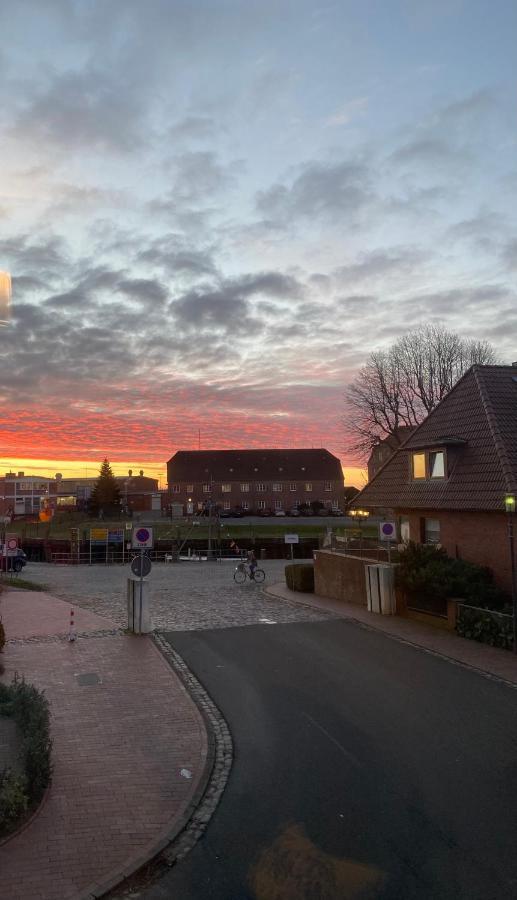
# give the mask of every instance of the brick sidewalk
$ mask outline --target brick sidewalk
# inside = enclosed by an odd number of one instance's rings
[[[67,900],[84,897],[128,873],[150,856],[184,815],[203,777],[208,751],[207,735],[201,715],[150,638],[103,633],[114,624],[90,612],[79,627],[92,633],[73,642],[48,637],[51,622],[61,630],[61,621],[67,621],[69,604],[44,595],[11,592],[2,595],[1,611],[8,639],[12,627],[18,639],[7,645],[2,657],[6,668],[5,681],[16,671],[45,691],[51,705],[54,775],[48,798],[29,827],[0,847],[0,899],[14,900]],[[24,628],[21,615],[22,608],[31,618]],[[81,683],[80,675],[98,676],[85,680],[93,683]],[[182,768],[193,774],[190,779],[181,775]],[[44,636],[40,642],[29,636],[34,633]]]
[[[265,590],[273,596],[309,606],[313,609],[339,616],[381,631],[394,638],[405,641],[426,650],[440,655],[458,664],[465,665],[491,677],[495,677],[517,686],[517,656],[510,652],[465,639],[452,632],[426,625],[416,621],[398,616],[388,616],[371,613],[364,607],[318,596],[314,594],[292,591],[283,583],[278,583]]]

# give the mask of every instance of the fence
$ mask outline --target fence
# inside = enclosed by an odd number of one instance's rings
[[[243,554],[237,556],[234,551],[225,549],[221,550],[204,548],[198,549],[186,550],[179,555],[179,550],[150,550],[145,553],[153,562],[171,563],[180,559],[184,561],[205,561],[209,559],[234,561],[240,559]],[[97,559],[93,553],[91,560],[89,552],[81,552],[77,554],[72,554],[68,552],[52,552],[51,557],[51,562],[57,565],[112,564],[129,564],[135,556],[139,555],[139,551],[132,550],[126,551],[110,551],[106,554],[103,547],[103,551]]]
[[[513,649],[513,616],[492,610],[478,608],[459,602],[457,609],[457,616],[456,627],[457,633],[464,637],[493,646],[508,649]]]
[[[398,561],[398,554],[397,545],[388,546],[387,542],[381,542],[377,540],[365,538],[363,539],[332,534],[330,540],[330,547],[324,547],[325,535],[320,542],[321,549],[331,549],[332,551],[367,559],[371,561],[394,563]]]

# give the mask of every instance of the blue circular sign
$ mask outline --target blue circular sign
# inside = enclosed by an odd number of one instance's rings
[[[139,542],[143,543],[147,542],[150,538],[150,533],[147,528],[141,527],[136,532],[136,538]]]
[[[388,537],[393,535],[394,533],[394,527],[392,523],[383,523],[381,527],[383,535],[388,536]]]

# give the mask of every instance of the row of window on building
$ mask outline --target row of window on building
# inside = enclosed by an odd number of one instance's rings
[[[272,491],[281,493],[285,491],[294,492],[300,490],[300,486],[295,483],[290,483],[288,487],[280,483],[272,483]],[[266,492],[269,490],[269,485],[262,483],[256,483],[254,487],[255,493]],[[240,493],[249,493],[253,487],[250,483],[240,483]],[[223,483],[221,486],[221,493],[231,493],[234,486],[230,483]],[[212,484],[206,483],[201,486],[204,493],[211,493],[216,487]],[[173,484],[170,490],[174,493],[182,493],[182,485],[178,484]],[[324,491],[328,492],[333,490],[333,483],[329,481],[324,482]],[[313,488],[312,483],[306,482],[303,489],[307,493],[312,492]],[[185,488],[186,493],[193,493],[194,489],[194,484],[187,484]]]

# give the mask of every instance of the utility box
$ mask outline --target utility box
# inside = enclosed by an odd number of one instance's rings
[[[150,613],[150,585],[147,579],[140,579],[128,578],[127,583],[128,630],[136,634],[145,634],[152,631],[152,627]]]
[[[396,611],[396,605],[394,581],[394,569],[392,566],[371,564],[365,566],[367,601],[367,607],[369,612],[387,615],[394,615]]]

